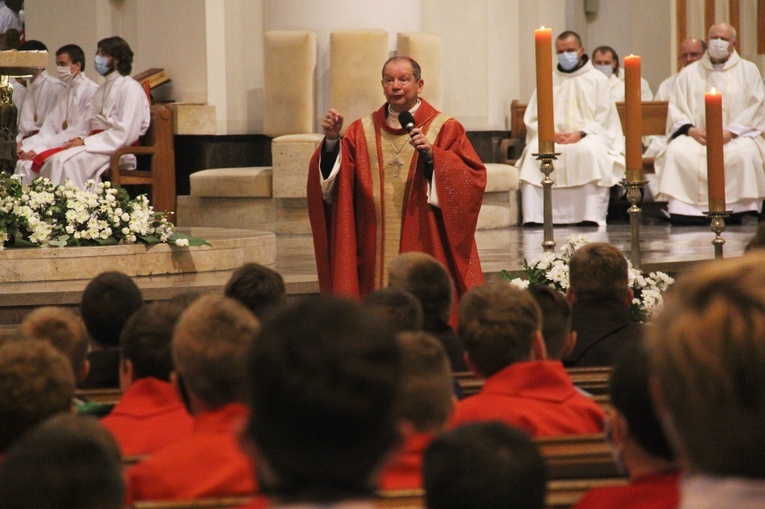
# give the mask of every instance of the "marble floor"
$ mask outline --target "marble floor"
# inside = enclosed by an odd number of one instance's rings
[[[642,268],[646,271],[659,270],[673,274],[692,269],[696,263],[714,258],[713,235],[708,226],[671,226],[665,223],[640,226]],[[512,227],[505,229],[478,231],[476,237],[482,266],[488,280],[500,279],[500,270],[519,271],[522,267],[524,258],[531,259],[542,253],[543,231],[541,227],[526,228]],[[7,283],[0,285],[0,326],[17,324],[30,309],[42,305],[58,305],[77,307],[87,279],[55,282]],[[277,235],[274,268],[283,274],[289,294],[295,296],[303,294],[317,294],[318,288],[311,236],[307,235]],[[183,292],[220,292],[230,276],[230,270],[221,271],[136,277],[136,281],[148,300],[162,300]],[[608,242],[615,245],[629,257],[631,247],[629,223],[621,222],[602,227],[556,227],[554,237],[558,250],[570,235],[584,235],[591,241]],[[755,232],[757,223],[729,226],[723,233],[725,258],[741,256],[745,245]]]
[[[673,226],[663,223],[641,226],[640,233],[641,266],[645,270],[661,270],[671,272],[686,270],[698,262],[714,259],[713,241],[716,235],[706,226]],[[476,238],[483,270],[487,277],[492,278],[502,270],[516,271],[522,269],[524,258],[530,260],[543,252],[542,244],[544,236],[542,227],[512,227],[504,229],[477,231]],[[278,235],[277,240],[277,255],[276,268],[287,278],[307,278],[316,274],[310,236],[290,236]],[[583,235],[593,242],[608,242],[618,247],[629,257],[632,248],[629,223],[617,223],[601,227],[581,227],[563,226],[554,228],[554,238],[557,251],[571,235]],[[758,224],[728,226],[721,236],[725,241],[723,250],[725,257],[741,256],[746,244],[754,234]]]

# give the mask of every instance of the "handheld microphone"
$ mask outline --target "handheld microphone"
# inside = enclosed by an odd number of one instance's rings
[[[412,130],[415,126],[415,122],[412,114],[408,111],[402,111],[398,117],[399,122],[404,129],[410,134]]]
[[[411,131],[414,129],[415,125],[414,119],[412,115],[409,111],[403,111],[398,115],[399,122],[404,129],[411,135]],[[423,171],[426,178],[430,181],[432,177],[433,170],[431,162],[427,161]],[[426,152],[422,149],[417,149],[420,155],[427,156]]]

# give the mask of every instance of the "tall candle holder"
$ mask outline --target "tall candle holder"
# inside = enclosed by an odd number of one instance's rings
[[[626,198],[631,205],[628,211],[630,219],[631,245],[631,253],[630,260],[634,269],[641,270],[640,245],[640,235],[641,209],[639,205],[642,199],[642,189],[648,181],[642,180],[633,181],[625,179],[621,181],[621,185],[626,188]]]
[[[540,171],[545,175],[541,183],[543,187],[543,225],[544,239],[542,245],[544,251],[549,252],[553,252],[556,244],[554,240],[552,212],[552,186],[554,182],[549,176],[554,170],[553,162],[560,153],[554,153],[554,144],[551,142],[543,142],[539,141],[539,148],[540,152],[531,154],[540,162]]]
[[[711,229],[715,234],[716,236],[712,243],[714,247],[715,259],[723,259],[723,246],[725,242],[721,235],[726,228],[725,219],[731,215],[733,211],[727,210],[721,210],[719,211],[708,211],[703,214],[711,218]]]

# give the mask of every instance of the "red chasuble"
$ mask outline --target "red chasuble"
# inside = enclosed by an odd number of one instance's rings
[[[320,147],[310,162],[307,190],[309,215],[312,229],[321,292],[360,298],[373,290],[387,285],[388,262],[399,253],[417,251],[429,253],[450,270],[458,296],[484,281],[474,237],[474,233],[486,183],[486,170],[466,136],[463,126],[455,120],[440,113],[423,99],[414,116],[416,126],[421,127],[433,146],[435,179],[440,208],[427,204],[427,181],[423,174],[424,159],[406,142],[408,135],[404,129],[394,129],[386,124],[386,104],[373,114],[351,123],[341,142],[342,161],[330,204],[324,202],[321,191],[319,163]]]

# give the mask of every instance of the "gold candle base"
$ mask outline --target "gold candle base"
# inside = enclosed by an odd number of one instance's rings
[[[619,183],[626,188],[626,198],[631,205],[628,211],[630,218],[631,244],[631,255],[630,260],[634,269],[641,270],[640,245],[640,233],[641,211],[639,204],[642,199],[642,189],[648,182],[643,180],[633,181],[623,180]]]
[[[720,236],[725,229],[725,218],[731,215],[732,211],[728,210],[726,211],[709,211],[703,213],[711,218],[711,229],[715,234],[716,236],[712,243],[714,247],[715,259],[723,259],[723,247],[725,240]]]
[[[542,244],[543,250],[551,252],[554,251],[555,245],[553,230],[552,207],[552,186],[554,182],[549,176],[554,170],[553,162],[560,153],[555,153],[553,143],[540,143],[540,153],[533,153],[532,155],[541,162],[540,167],[540,171],[545,175],[541,183],[543,187],[543,222],[544,240]]]

